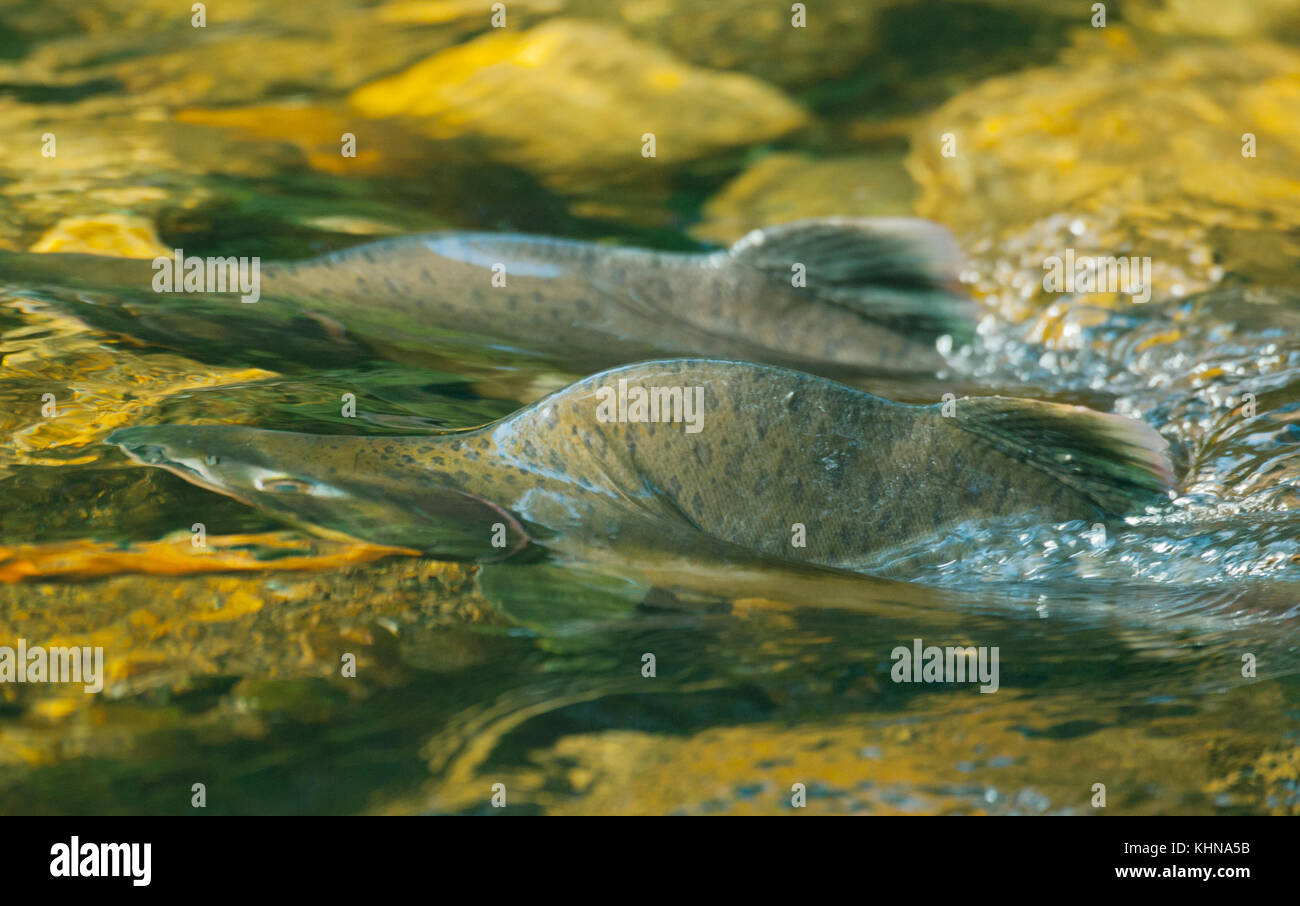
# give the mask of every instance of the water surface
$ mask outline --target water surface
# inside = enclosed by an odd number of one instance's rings
[[[921,214],[952,226],[971,259],[965,277],[985,309],[979,339],[932,381],[881,378],[867,388],[905,402],[935,402],[942,392],[1019,394],[1144,418],[1170,441],[1180,481],[1171,501],[1106,529],[993,518],[890,556],[914,581],[684,562],[606,564],[601,570],[538,561],[478,566],[407,557],[375,559],[304,535],[163,472],[135,467],[102,440],[119,426],[160,423],[240,424],[319,433],[405,434],[481,425],[581,375],[518,350],[452,347],[437,361],[406,365],[339,342],[328,324],[152,301],[104,284],[59,291],[11,280],[0,291],[0,643],[103,645],[109,677],[100,696],[35,684],[0,686],[0,812],[187,814],[194,783],[205,783],[209,813],[489,813],[493,784],[505,784],[512,813],[784,813],[803,783],[809,812],[1091,814],[1098,782],[1110,813],[1300,813],[1300,652],[1297,648],[1300,364],[1295,253],[1300,219],[1297,10],[1283,3],[1231,20],[1129,2],[1094,30],[1069,3],[818,3],[806,43],[746,1],[667,4],[661,19],[579,2],[512,4],[508,28],[496,34],[475,6],[350,1],[212,10],[202,30],[166,3],[41,1],[0,7],[0,248],[148,257],[179,246],[189,254],[299,258],[382,236],[448,227],[533,232],[681,250],[731,241],[751,228],[804,216]],[[1042,292],[1042,259],[1065,249],[1152,256],[1156,293],[1145,306],[1117,295],[1054,296]],[[913,641],[999,647],[1001,688],[892,682],[890,651]],[[476,79],[522,48],[542,60],[527,91],[508,83],[473,106]],[[424,60],[440,60],[440,109],[403,101],[403,77]],[[664,157],[624,159],[621,109],[655,125]],[[735,121],[693,112],[663,86],[681,83],[713,97]],[[531,91],[590,104],[591,116],[543,116]],[[211,541],[199,567],[189,538],[199,522]],[[1258,134],[1258,157],[1241,157],[1241,132]],[[358,136],[357,158],[339,155],[342,132]],[[342,655],[357,655],[357,676],[341,676]],[[40,156],[45,133],[57,137],[57,156]]]

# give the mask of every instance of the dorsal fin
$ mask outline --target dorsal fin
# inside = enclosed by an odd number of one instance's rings
[[[957,342],[969,341],[975,329],[975,308],[971,301],[955,291],[961,254],[951,234],[938,225],[924,220],[905,218],[855,218],[838,217],[796,221],[751,232],[731,246],[729,256],[738,263],[767,272],[789,286],[794,263],[804,265],[807,288],[820,299],[852,310],[868,319],[905,334],[932,339],[948,334]]]

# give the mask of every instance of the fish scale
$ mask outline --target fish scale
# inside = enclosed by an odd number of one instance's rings
[[[239,316],[313,317],[380,356],[412,364],[435,360],[439,346],[447,344],[500,348],[552,358],[571,372],[589,372],[640,360],[679,355],[725,356],[847,378],[855,373],[931,374],[944,363],[935,346],[940,337],[969,338],[974,328],[973,305],[954,291],[959,257],[950,236],[939,226],[915,220],[824,218],[755,231],[724,252],[672,253],[537,236],[464,232],[432,233],[382,240],[303,261],[262,263],[259,302]],[[86,255],[31,255],[0,252],[0,284],[117,291],[145,311],[185,312],[199,300],[218,305],[231,299],[212,293],[170,297],[150,292],[153,273],[149,261],[105,262]],[[66,293],[53,296],[89,317],[105,316]],[[243,324],[229,327],[247,338],[252,332]],[[218,318],[207,329],[222,329]]]
[[[645,548],[683,552],[722,550],[848,569],[865,569],[891,549],[988,514],[1029,513],[1052,522],[1111,518],[1156,501],[1171,479],[1164,441],[1144,424],[1071,406],[996,397],[957,400],[948,415],[944,404],[915,406],[893,403],[836,382],[780,368],[733,361],[689,359],[640,363],[593,375],[484,428],[439,437],[324,437],[228,426],[166,426],[123,429],[109,438],[139,462],[169,469],[182,477],[323,533],[420,548],[437,555],[491,559],[519,549],[525,539],[513,536],[505,553],[489,543],[493,527],[504,526],[553,551],[577,555]],[[698,433],[687,432],[685,422],[601,421],[598,416],[602,393],[624,381],[627,387],[703,389]],[[792,544],[795,522],[806,527],[806,547]]]

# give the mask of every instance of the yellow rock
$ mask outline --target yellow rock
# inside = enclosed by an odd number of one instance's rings
[[[421,24],[442,24],[470,20],[487,23],[492,15],[490,5],[477,0],[394,0],[379,7],[376,12],[378,20],[382,22]],[[512,0],[507,9],[506,26],[517,25],[516,16],[522,13],[544,13],[557,12],[564,6],[559,0]]]
[[[484,155],[526,169],[559,189],[587,187],[596,172],[633,182],[655,169],[708,155],[724,148],[762,143],[807,124],[806,112],[778,91],[748,76],[709,71],[686,64],[656,47],[629,38],[617,29],[592,23],[554,20],[528,31],[497,30],[440,53],[398,75],[362,87],[350,96],[355,111],[372,118],[402,117],[429,137],[480,142]],[[655,157],[642,157],[646,134],[654,134]]]
[[[242,590],[237,590],[226,595],[221,607],[212,611],[201,611],[195,615],[195,619],[206,622],[223,622],[232,620],[261,610],[264,605],[262,600]]]
[[[44,108],[0,109],[5,128],[0,131],[0,159],[6,160],[6,180],[0,183],[0,235],[27,249],[54,223],[70,224],[76,233],[54,230],[47,241],[65,243],[62,250],[147,257],[153,228],[144,226],[170,214],[208,203],[225,192],[202,176],[223,174],[259,178],[296,162],[289,148],[265,148],[265,153],[250,155],[247,146],[226,139],[217,131],[151,118],[143,111],[135,115],[63,114],[55,125],[44,124],[37,116]],[[41,136],[52,129],[57,136],[57,157],[47,159],[23,149],[40,146]],[[94,240],[93,247],[89,248],[77,240]],[[99,238],[84,233],[108,233]]]
[[[1072,248],[1077,256],[1133,256],[1150,259],[1153,300],[1208,288],[1230,271],[1263,284],[1288,279],[1300,252],[1300,119],[1294,115],[1300,96],[1300,51],[1278,45],[1139,47],[1118,39],[1123,27],[1081,30],[1060,64],[989,80],[936,109],[915,133],[908,168],[922,187],[917,212],[949,225],[966,237],[980,264],[976,290],[998,296],[1008,317],[1030,315],[1049,301],[1042,287],[1044,260]],[[1248,133],[1254,137],[1255,156],[1243,155]]]
[[[1275,136],[1286,144],[1292,154],[1300,156],[1300,131],[1295,120],[1300,110],[1300,73],[1292,72],[1285,75],[1265,80],[1243,92],[1241,112],[1262,131]]]
[[[46,647],[82,645],[104,648],[105,692],[114,696],[163,687],[182,691],[203,677],[338,676],[338,650],[351,650],[366,659],[368,647],[344,641],[349,627],[383,625],[398,633],[411,624],[458,626],[495,619],[488,604],[474,590],[475,567],[392,555],[366,545],[348,545],[284,533],[208,537],[206,549],[192,548],[186,533],[161,541],[122,546],[84,542],[26,546],[30,565],[77,567],[27,582],[0,582],[0,637]],[[0,683],[0,700],[45,720],[8,720],[0,724],[0,765],[110,752],[152,727],[172,725],[177,714],[152,705],[137,711],[97,711],[100,696],[86,694],[77,688]],[[15,563],[12,546],[1,555],[0,573]],[[385,668],[377,665],[364,682],[383,682]],[[277,593],[287,585],[303,587],[287,600]],[[67,700],[82,713],[71,713],[50,699]],[[313,661],[302,657],[307,646],[320,653]],[[84,733],[87,719],[104,732]],[[32,608],[20,622],[17,615],[24,605]],[[78,729],[75,737],[65,736],[70,726]],[[67,581],[79,576],[97,581]]]
[[[318,0],[309,4],[262,4],[254,23],[240,31],[236,40],[206,40],[201,30],[185,29],[158,39],[155,52],[127,55],[107,68],[113,77],[124,84],[129,97],[169,106],[245,104],[284,94],[285,85],[295,85],[323,96],[338,95],[379,76],[395,71],[455,42],[474,29],[488,25],[488,4],[481,4],[481,19],[448,19],[436,27],[415,28],[377,16],[374,10],[352,0]],[[209,4],[209,32],[231,21]]]
[[[33,706],[32,711],[35,715],[50,721],[59,721],[78,710],[80,705],[85,703],[85,696],[83,691],[81,700],[74,698],[62,697],[43,700],[38,702]]]
[[[64,218],[51,228],[32,246],[31,251],[43,253],[61,252],[148,259],[171,254],[171,250],[162,244],[151,221],[141,217],[117,214],[106,214],[94,216],[76,216]]]
[[[1252,0],[1246,3],[1227,3],[1218,0],[1130,0],[1122,7],[1125,20],[1157,32],[1179,35],[1188,34],[1232,38],[1269,37],[1279,32],[1288,32],[1293,36],[1300,35],[1300,2],[1296,0]]]
[[[357,126],[339,111],[329,107],[294,104],[275,104],[232,108],[189,108],[176,112],[177,122],[218,126],[231,130],[237,137],[283,141],[297,146],[305,155],[310,166],[320,171],[343,175],[390,173],[395,169],[393,159],[382,154],[381,149],[391,147],[393,143],[379,141],[372,135],[359,135],[355,157],[344,157],[341,153],[343,134],[357,132]]]
[[[697,238],[722,244],[731,243],[753,229],[804,218],[824,216],[884,216],[909,214],[916,188],[898,155],[840,157],[820,160],[799,153],[775,153],[766,156],[728,184],[703,207],[704,220],[690,229]]]
[[[873,51],[881,40],[876,14],[889,0],[819,0],[808,4],[797,28],[792,3],[775,3],[770,0],[657,0],[567,0],[567,14],[619,24],[632,36],[664,47],[692,63],[718,69],[742,71],[783,86],[806,85],[845,73]]]

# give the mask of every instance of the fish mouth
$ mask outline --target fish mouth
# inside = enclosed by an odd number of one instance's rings
[[[120,448],[135,461],[148,465],[163,465],[170,462],[174,462],[168,453],[166,446],[153,439],[149,428],[133,427],[116,430],[105,439],[106,443]]]
[[[167,445],[159,440],[154,429],[148,426],[138,426],[116,430],[105,439],[106,443],[119,447],[131,459],[140,464],[164,469],[199,487],[224,495],[233,496],[231,489],[220,483],[211,475],[190,465],[174,454]]]
[[[119,447],[133,460],[145,465],[171,467],[179,467],[194,471],[182,465],[172,453],[167,445],[158,439],[155,432],[150,427],[133,427],[114,431],[105,439],[106,443]]]

